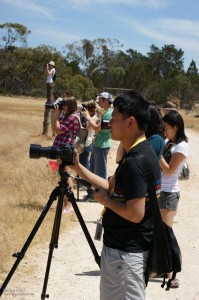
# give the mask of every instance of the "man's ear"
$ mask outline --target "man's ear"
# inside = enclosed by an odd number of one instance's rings
[[[135,122],[135,118],[132,116],[130,116],[129,119],[129,127],[130,127],[134,126]]]

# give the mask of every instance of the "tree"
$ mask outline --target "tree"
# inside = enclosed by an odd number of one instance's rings
[[[116,40],[98,38],[93,40],[85,40],[77,41],[71,44],[67,44],[65,47],[64,53],[66,53],[66,58],[69,62],[74,61],[78,64],[82,71],[86,76],[94,81],[95,86],[104,85],[107,77],[108,72],[114,63],[115,54],[122,45]],[[103,82],[104,83],[100,82],[94,80],[100,76],[96,76],[96,72],[103,73]],[[93,78],[92,76],[95,71],[95,75]]]
[[[123,87],[125,76],[125,71],[123,67],[113,67],[108,71],[107,82],[107,86],[114,87],[112,88],[116,88],[119,87],[117,88]]]
[[[165,45],[160,49],[153,44],[152,44],[150,48],[151,48],[151,52],[147,53],[151,63],[151,69],[153,73],[153,76],[154,80],[166,79],[171,78],[180,73],[184,73],[183,66],[184,61],[183,57],[184,53],[181,49],[177,50],[174,45]]]
[[[68,88],[75,97],[79,99],[90,99],[94,97],[95,91],[94,87],[91,80],[81,75],[70,76],[70,80],[68,83]]]
[[[196,66],[196,64],[194,60],[192,60],[189,66],[186,74],[189,76],[196,75],[197,77],[198,73],[198,70]]]
[[[125,52],[128,54],[127,59],[128,63],[125,70],[125,88],[130,88],[135,89],[141,92],[145,92],[146,89],[149,84],[152,80],[151,78],[151,74],[149,66],[149,59],[145,56],[135,50],[131,49],[129,49]]]
[[[198,67],[197,69],[196,64],[194,60],[192,60],[186,74],[189,78],[191,82],[193,88],[197,91],[199,91],[199,78]]]
[[[6,44],[4,46],[5,50],[11,50],[15,49],[16,45],[23,46],[24,48],[27,44],[27,36],[32,32],[26,28],[28,27],[22,25],[18,23],[3,23],[5,24],[0,24],[0,28],[2,31],[2,36],[1,40]],[[2,44],[1,47],[3,46]]]

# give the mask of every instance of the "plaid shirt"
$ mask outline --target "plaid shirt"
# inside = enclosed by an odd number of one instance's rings
[[[72,144],[80,128],[80,124],[78,118],[74,115],[76,114],[71,114],[66,120],[64,115],[60,116],[60,121],[59,119],[60,125],[59,130],[63,132],[62,133],[56,136],[53,145],[54,146],[58,148],[62,143],[65,143]]]

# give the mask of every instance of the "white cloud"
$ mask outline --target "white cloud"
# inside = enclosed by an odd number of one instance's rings
[[[144,24],[143,22],[140,23],[134,20],[127,20],[127,18],[119,18],[121,22],[128,26],[128,29],[134,32],[135,31],[151,39],[154,39],[154,44],[157,40],[163,42],[167,44],[173,44],[178,47],[182,47],[182,50],[187,49],[197,51],[199,50],[198,41],[194,39],[199,37],[199,21],[194,21],[183,19],[163,19],[151,20]]]
[[[190,36],[194,36],[197,38],[199,38],[199,20],[193,20],[181,19],[177,19],[171,18],[173,19],[161,19],[153,20],[151,21],[152,27],[156,28],[157,29],[161,28],[161,30],[170,31],[172,31],[174,34],[175,32],[177,33],[184,36],[186,35]]]
[[[149,7],[154,8],[159,8],[168,6],[171,0],[131,0],[70,0],[65,2],[70,2],[72,5],[79,6],[95,4],[113,4],[111,5],[118,4],[127,5],[132,6],[132,5]],[[64,1],[65,0],[61,1],[63,3]]]
[[[68,33],[57,30],[51,30],[44,28],[43,29],[39,28],[36,28],[32,31],[34,31],[34,34],[42,35],[43,36],[48,37],[52,40],[53,39],[55,39],[60,42],[64,45],[64,44],[74,42],[75,40],[79,40],[83,38],[77,35],[68,34]]]
[[[155,44],[157,46],[161,47],[165,44],[173,44],[177,48],[181,48],[184,52],[187,59],[187,64],[189,64],[192,59],[197,60],[199,48],[198,40],[199,36],[199,20],[192,20],[194,21],[183,19],[163,19],[151,20],[144,24],[131,19],[127,21],[127,18],[123,19],[124,18],[119,18],[120,21],[127,26],[128,30],[134,33],[134,32],[138,33],[143,40],[150,40],[151,44]]]
[[[6,5],[10,5],[12,8],[13,9],[17,8],[18,9],[22,9],[20,10],[26,11],[30,14],[37,14],[41,16],[43,16],[50,20],[54,20],[55,19],[52,12],[46,7],[42,5],[38,4],[38,1],[31,1],[31,2],[24,0],[1,0],[2,3],[3,1]]]

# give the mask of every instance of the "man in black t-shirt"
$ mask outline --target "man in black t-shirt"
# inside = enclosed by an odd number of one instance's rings
[[[94,199],[105,207],[105,211],[103,215],[103,225],[104,229],[103,246],[101,258],[101,268],[100,299],[103,300],[138,300],[145,299],[145,281],[144,274],[146,267],[149,247],[153,231],[153,220],[150,206],[147,200],[147,184],[145,173],[149,171],[153,173],[154,179],[154,185],[158,194],[160,187],[160,170],[159,163],[153,150],[145,137],[145,131],[149,122],[148,102],[139,94],[134,91],[132,91],[116,98],[113,104],[114,108],[110,124],[112,139],[120,141],[126,152],[116,171],[114,176],[108,182],[87,170],[78,162],[77,153],[75,161],[75,169],[80,176],[92,183],[93,187],[98,187],[94,192]]]

